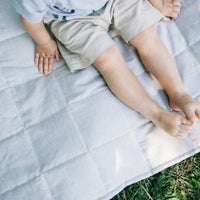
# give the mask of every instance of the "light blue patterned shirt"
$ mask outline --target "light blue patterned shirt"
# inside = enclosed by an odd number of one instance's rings
[[[13,0],[16,11],[29,21],[34,22],[41,22],[44,17],[52,19],[61,20],[68,20],[88,15],[103,7],[109,0]]]

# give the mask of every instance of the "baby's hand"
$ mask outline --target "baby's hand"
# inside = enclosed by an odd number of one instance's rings
[[[35,54],[35,63],[39,68],[40,73],[44,73],[44,75],[47,75],[51,73],[51,70],[53,66],[54,60],[55,57],[58,62],[60,58],[60,54],[57,45],[55,41],[51,39],[49,42],[43,45],[41,45],[37,44]]]

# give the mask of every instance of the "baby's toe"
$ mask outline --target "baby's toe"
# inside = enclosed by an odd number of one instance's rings
[[[162,21],[163,22],[169,22],[171,20],[167,17],[164,17]]]
[[[173,11],[175,14],[179,14],[180,12],[180,8],[179,7],[175,7],[174,6]]]
[[[177,138],[182,139],[190,133],[192,127],[190,126],[185,125],[181,125],[180,129],[176,136]]]
[[[176,136],[176,138],[181,139],[182,139],[189,133],[183,132],[178,132]]]
[[[178,139],[182,139],[187,136],[187,134],[181,133],[180,133],[176,135],[177,140]]]
[[[181,125],[192,126],[193,124],[193,122],[192,122],[184,117],[185,116],[181,116]]]
[[[187,109],[189,110],[185,110],[184,112],[188,120],[190,121],[194,124],[197,120],[197,115],[196,117],[195,110],[193,109]]]
[[[195,112],[195,113],[199,120],[200,118],[200,109],[197,109]]]
[[[172,3],[174,7],[179,7],[180,8],[181,7],[181,3],[177,0],[173,0]]]
[[[182,133],[186,134],[190,132],[192,128],[192,126],[182,125],[181,126],[179,132]]]
[[[173,2],[173,6],[172,11],[173,9],[172,14],[172,16],[171,16],[173,20],[177,19],[180,12],[180,9],[181,5],[179,1],[171,1]]]
[[[180,12],[180,9],[176,8],[174,8],[172,13],[171,16],[171,17],[173,20],[177,19]]]

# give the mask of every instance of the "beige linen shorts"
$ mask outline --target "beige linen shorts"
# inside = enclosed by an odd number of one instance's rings
[[[127,42],[144,30],[149,27],[156,24],[162,20],[164,16],[147,1],[149,0],[109,0],[107,4],[101,9],[88,16],[83,17],[74,19],[67,21],[60,21],[56,20],[44,19],[44,21],[50,28],[53,34],[55,35],[60,52],[68,66],[70,71],[74,72],[77,70],[85,68],[91,65],[97,58],[103,52],[109,47],[115,43],[108,33],[109,28],[112,25],[126,42]]]

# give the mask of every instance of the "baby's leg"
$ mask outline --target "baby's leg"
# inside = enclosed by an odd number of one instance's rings
[[[160,107],[151,99],[130,69],[128,68],[119,51],[116,45],[112,45],[112,46],[108,48],[96,59],[94,63],[93,63],[103,76],[108,85],[111,90],[119,99],[132,108],[140,113],[146,118],[152,121],[153,123],[167,132],[171,135],[176,137],[180,137],[185,135],[188,134],[191,128],[191,122],[187,120],[184,116],[170,112],[166,111]]]
[[[154,27],[150,27],[129,41],[131,44],[136,47],[138,51],[143,63],[148,69],[157,79],[161,84],[166,91],[169,97],[170,103],[170,107],[175,110],[179,111],[183,111],[187,118],[189,120],[194,123],[197,119],[200,119],[200,105],[185,91],[180,77],[176,66],[172,58],[167,49],[158,37]]]
[[[177,0],[149,0],[149,2],[165,16],[172,17],[170,18],[175,19],[177,18],[179,13],[180,13],[180,9],[181,5],[179,1]],[[167,18],[165,18],[164,21],[167,21]]]

